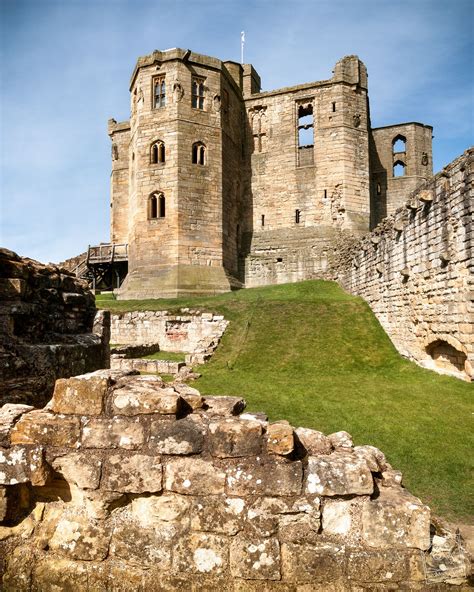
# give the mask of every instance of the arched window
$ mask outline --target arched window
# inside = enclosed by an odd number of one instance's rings
[[[192,164],[205,165],[206,161],[206,146],[201,142],[195,142],[192,147]]]
[[[196,77],[193,77],[192,82],[192,107],[203,110],[204,108],[204,79]]]
[[[166,213],[165,206],[165,196],[160,192],[156,192],[151,194],[148,200],[148,218],[151,219],[164,218]]]
[[[401,135],[397,135],[392,141],[392,150],[393,154],[397,153],[406,152],[406,139],[405,137]]]
[[[158,140],[151,145],[150,157],[150,161],[152,164],[165,163],[165,145],[163,141]]]
[[[400,177],[405,176],[405,170],[406,166],[404,162],[398,160],[394,163],[393,168],[393,177]]]

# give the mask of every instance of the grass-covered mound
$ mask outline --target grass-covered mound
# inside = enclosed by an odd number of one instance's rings
[[[383,450],[395,467],[403,471],[405,485],[438,513],[448,518],[474,521],[472,468],[474,455],[472,385],[422,369],[399,356],[365,301],[343,292],[334,282],[309,281],[301,283],[245,290],[213,297],[171,300],[115,301],[109,297],[97,297],[97,306],[114,311],[176,309],[189,307],[223,314],[231,323],[211,361],[198,369],[204,375],[195,385],[204,394],[244,395],[250,410],[267,412],[271,420],[288,419],[292,425],[310,427],[328,433],[346,429],[358,444],[372,444]]]

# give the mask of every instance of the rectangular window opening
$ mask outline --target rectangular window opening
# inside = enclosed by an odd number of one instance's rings
[[[154,78],[153,83],[154,92],[153,93],[154,108],[160,108],[166,106],[166,91],[165,76],[162,76]]]
[[[264,227],[265,225],[265,215],[262,214],[261,217],[261,226]]]
[[[336,112],[336,102],[332,102],[332,112]]]

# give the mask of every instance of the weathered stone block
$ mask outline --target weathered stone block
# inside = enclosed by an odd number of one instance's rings
[[[150,424],[150,446],[155,452],[163,454],[180,455],[195,454],[202,451],[204,436],[204,425],[201,418],[192,416],[178,420],[152,420]]]
[[[294,432],[310,456],[322,454],[330,454],[333,448],[329,438],[321,432],[307,428],[299,427]]]
[[[327,456],[309,457],[308,463],[306,487],[306,493],[315,494],[326,496],[345,495],[364,495],[373,493],[373,478],[366,462],[352,455],[334,453]]]
[[[52,411],[56,413],[86,415],[100,415],[104,407],[104,400],[107,394],[109,382],[106,378],[91,373],[66,379],[57,379],[51,404]]]
[[[204,403],[204,399],[198,390],[186,384],[178,383],[174,383],[173,386],[188,406],[193,410],[202,408]]]
[[[409,564],[409,555],[399,550],[391,549],[388,551],[376,550],[378,551],[349,549],[347,553],[347,576],[349,580],[368,583],[397,582],[410,580],[412,575]]]
[[[242,529],[246,513],[246,509],[247,505],[244,499],[224,496],[202,496],[194,499],[191,511],[191,529],[198,531],[202,531],[218,533],[229,535],[234,535]]]
[[[114,391],[112,401],[115,414],[134,416],[135,415],[155,413],[169,415],[176,415],[182,403],[180,395],[171,387],[163,387],[161,382],[142,380],[143,376],[141,379],[132,381],[125,386]]]
[[[99,486],[101,471],[102,461],[96,454],[89,452],[85,453],[80,452],[73,453],[58,457],[52,463],[55,470],[62,474],[68,483],[75,483],[80,489],[97,489]]]
[[[38,444],[46,446],[75,448],[78,444],[80,435],[80,422],[78,418],[74,417],[64,417],[41,410],[35,410],[23,415],[11,430],[11,441],[12,445],[19,444]]]
[[[246,403],[244,399],[240,397],[222,396],[208,396],[204,398],[204,407],[209,415],[224,416],[230,416],[237,415],[245,409]]]
[[[303,544],[301,543],[312,544],[317,544],[320,538],[318,534],[320,522],[319,512],[311,513],[285,514],[280,516],[279,523],[278,534],[280,542],[292,543]]]
[[[44,485],[47,479],[49,472],[48,468],[44,460],[42,447],[33,447],[13,446],[12,448],[0,449],[0,485],[14,485],[20,483],[30,482],[34,485]]]
[[[388,489],[382,488],[378,499],[367,501],[362,507],[362,536],[364,541],[368,546],[381,548],[392,547],[411,547],[425,550],[430,547],[430,509],[409,493],[402,489]]]
[[[294,451],[294,434],[293,427],[286,423],[272,423],[267,428],[267,450],[269,454],[287,455]]]
[[[94,418],[86,421],[83,428],[82,437],[82,446],[86,448],[114,448],[135,449],[145,442],[145,435],[143,426],[136,420],[115,417],[110,419],[104,419]]]
[[[91,561],[100,561],[106,558],[109,546],[110,534],[106,524],[102,523],[92,523],[89,516],[82,517],[77,514],[72,518],[67,518],[63,517],[59,522],[52,537],[49,542],[49,547],[60,554],[75,559]]]
[[[25,280],[17,278],[0,278],[0,299],[5,300],[15,300],[21,298],[25,290],[26,286]]]
[[[190,459],[185,458],[168,461],[166,466],[165,475],[165,489],[185,494],[196,495],[211,495],[224,493],[225,483],[226,477],[225,473],[211,463],[200,459]]]
[[[353,523],[352,513],[358,511],[355,506],[353,500],[333,500],[329,499],[324,502],[322,514],[322,524],[323,532],[332,535],[348,535],[351,530]]]
[[[274,459],[256,460],[252,461],[244,461],[236,464],[231,468],[227,470],[227,493],[238,496],[253,495],[299,495],[301,491],[303,472],[301,462],[296,460],[292,462]]]
[[[351,435],[345,431],[340,431],[335,433],[334,433],[327,436],[331,444],[335,448],[353,448],[353,443]]]
[[[107,490],[128,493],[160,492],[162,489],[162,466],[159,457],[140,454],[133,454],[117,453],[109,455],[104,463],[103,473],[101,481],[101,488]]]
[[[171,493],[143,497],[138,497],[132,500],[131,509],[132,514],[140,524],[146,527],[153,526],[158,526],[163,522],[173,522],[178,523],[186,529],[189,524],[189,510],[191,506],[191,499],[187,496]]]
[[[367,445],[362,446],[357,446],[353,448],[353,453],[360,458],[366,461],[369,468],[372,472],[381,472],[387,470],[390,466],[387,461],[385,457],[384,453],[377,448],[373,446]]]
[[[282,573],[282,580],[300,583],[308,582],[317,583],[336,581],[343,574],[344,560],[344,554],[342,546],[321,543],[320,545],[302,545],[283,543],[281,547]]]
[[[174,550],[173,557],[173,571],[176,573],[190,573],[218,575],[224,572],[228,567],[229,543],[226,537],[208,534],[193,533],[188,536],[180,538]]]
[[[10,442],[10,430],[18,419],[24,414],[34,409],[32,406],[19,404],[5,404],[0,409],[0,446],[8,446]]]
[[[250,539],[241,537],[236,537],[232,539],[230,550],[230,567],[232,575],[239,578],[255,580],[280,580],[280,546],[277,538],[258,539],[254,538]]]
[[[171,553],[175,531],[172,525],[160,524],[159,528],[145,526],[136,520],[120,518],[113,531],[110,547],[110,555],[132,565],[143,566],[141,565],[153,566],[162,570],[169,570],[171,566]]]
[[[246,456],[257,454],[261,453],[262,441],[262,427],[260,423],[255,421],[249,420],[243,421],[239,419],[225,419],[223,420],[210,422],[208,439],[210,451],[212,455],[220,458]]]

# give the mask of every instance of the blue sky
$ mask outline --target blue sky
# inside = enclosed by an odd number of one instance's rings
[[[106,132],[107,119],[127,120],[129,107],[128,82],[137,58],[158,49],[180,47],[224,59],[240,61],[240,30],[246,31],[245,61],[252,63],[261,76],[263,90],[329,78],[335,62],[346,54],[358,54],[368,67],[372,123],[374,127],[405,121],[420,121],[434,126],[434,169],[439,170],[473,143],[473,54],[474,0],[146,0],[0,0],[1,117],[0,245],[44,262],[64,260],[109,237],[109,200],[110,142]]]

